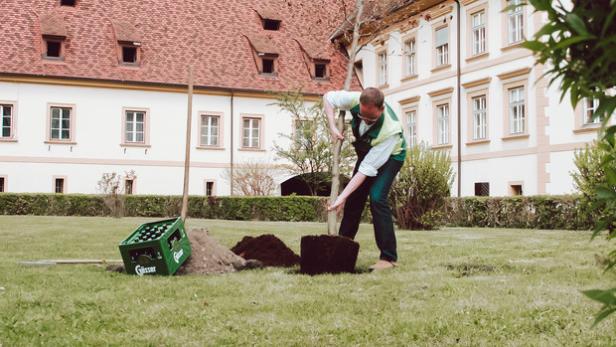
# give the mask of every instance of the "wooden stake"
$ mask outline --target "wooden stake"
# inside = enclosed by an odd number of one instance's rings
[[[188,85],[188,105],[187,118],[186,135],[185,158],[184,172],[183,195],[182,203],[181,216],[182,220],[185,221],[187,216],[188,202],[189,179],[190,159],[191,132],[192,116],[192,108],[193,86],[193,68],[192,64],[189,68]]]
[[[356,4],[357,13],[355,19],[351,49],[351,54],[350,54],[347,66],[347,73],[344,85],[344,90],[350,90],[354,69],[354,61],[356,56],[360,33],[359,32],[364,5],[364,0],[358,0]],[[329,204],[333,204],[338,196],[340,187],[340,168],[340,154],[343,140],[337,140],[334,144],[333,156],[332,179],[332,183]],[[328,214],[328,234],[333,235],[337,234],[336,226],[337,224],[337,216],[336,211],[330,211]],[[344,111],[340,111],[337,121],[337,126],[341,133],[344,133],[344,121],[345,113]]]

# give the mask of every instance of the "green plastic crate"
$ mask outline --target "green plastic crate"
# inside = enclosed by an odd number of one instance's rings
[[[186,233],[182,219],[178,218],[158,221],[141,225],[128,237],[120,243],[119,248],[127,274],[146,275],[173,275],[188,258],[191,254],[191,249],[189,240]]]

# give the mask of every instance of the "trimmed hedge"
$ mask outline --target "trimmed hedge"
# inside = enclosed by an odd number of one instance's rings
[[[443,222],[447,226],[555,229],[585,230],[593,228],[592,211],[586,211],[577,195],[563,196],[483,197],[450,198],[445,202]],[[277,197],[206,197],[190,196],[188,215],[193,218],[240,220],[287,221],[326,221],[325,207],[327,199],[322,197],[293,196]],[[101,195],[63,194],[25,194],[4,193],[0,195],[0,215],[47,215],[70,216],[109,216],[110,212]],[[125,197],[124,208],[124,216],[157,217],[177,216],[181,213],[181,196],[171,196],[131,195]],[[369,220],[369,208],[366,208],[364,220]]]
[[[578,196],[572,195],[564,195],[562,196],[531,196],[509,197],[481,197],[449,198],[445,206],[444,223],[449,226],[478,227],[532,228],[537,229],[551,229],[584,230],[591,229],[593,225],[592,212],[585,209]]]
[[[322,221],[326,220],[325,205],[326,199],[315,197],[296,196],[276,197],[204,197],[190,196],[189,201],[188,216],[195,218],[242,220],[289,221]],[[109,208],[105,205],[103,195],[59,194],[25,194],[4,193],[0,195],[0,215],[46,215],[69,216],[107,216],[111,215]],[[181,196],[125,195],[124,208],[124,216],[156,217],[179,216],[181,211]]]

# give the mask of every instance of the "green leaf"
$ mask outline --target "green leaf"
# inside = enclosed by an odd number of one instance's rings
[[[555,47],[555,49],[561,49],[566,48],[572,45],[577,43],[594,39],[596,37],[587,35],[588,36],[576,36],[560,41]]]
[[[591,299],[597,301],[606,305],[616,305],[616,298],[613,293],[616,292],[616,288],[606,290],[596,289],[582,291],[582,293]]]
[[[530,2],[534,8],[538,11],[548,11],[551,9],[551,5],[550,1],[542,0],[530,0]]]
[[[616,186],[616,170],[615,170],[611,168],[607,170],[606,171],[607,181],[609,185],[614,186]]]
[[[595,320],[592,326],[593,327],[594,327],[603,320],[616,311],[616,307],[605,307],[595,316]]]
[[[541,52],[546,46],[546,45],[538,41],[534,40],[531,40],[523,42],[521,46],[530,50],[534,52]]]
[[[611,25],[615,15],[616,15],[616,6],[614,6],[614,4],[616,1],[612,0],[612,4],[611,5],[612,9],[605,22],[601,32],[601,37],[604,37],[610,25]]]
[[[566,21],[577,33],[581,35],[587,36],[590,34],[589,33],[583,21],[577,14],[573,13],[568,13],[565,19]]]
[[[601,200],[616,199],[616,192],[612,189],[605,187],[601,186],[596,188],[597,198]]]

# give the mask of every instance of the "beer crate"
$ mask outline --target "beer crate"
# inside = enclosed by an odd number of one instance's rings
[[[125,239],[120,243],[119,248],[127,274],[146,275],[173,275],[191,254],[191,249],[189,240],[185,231],[184,224],[181,218],[175,218],[142,224]]]

